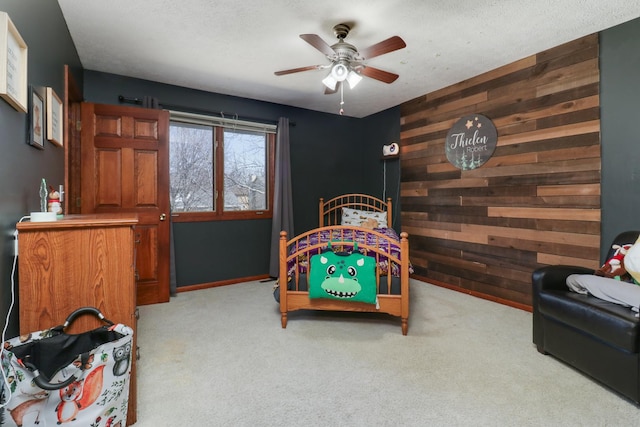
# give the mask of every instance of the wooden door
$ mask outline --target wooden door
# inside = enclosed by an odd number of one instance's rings
[[[64,127],[65,135],[64,139],[65,159],[65,170],[64,193],[61,194],[63,206],[63,212],[66,214],[75,214],[80,213],[80,182],[81,160],[80,150],[81,146],[81,137],[80,133],[81,125],[81,105],[83,100],[82,89],[78,84],[69,66],[65,64],[64,69],[65,80],[63,97],[64,109],[66,113],[64,117]]]
[[[138,223],[135,228],[136,248],[136,265],[137,305],[143,305],[169,301],[170,249],[168,139],[169,129],[169,111],[87,103],[82,103],[81,155],[82,159],[81,184],[81,213],[96,213],[133,212],[138,215]]]

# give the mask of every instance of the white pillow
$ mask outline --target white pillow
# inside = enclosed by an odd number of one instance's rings
[[[387,219],[387,212],[377,212],[360,210],[348,208],[342,208],[341,225],[361,226],[363,222],[372,219],[376,220],[378,224],[377,228],[388,228]]]
[[[628,250],[624,258],[624,266],[627,271],[636,281],[640,283],[640,236],[633,245]]]

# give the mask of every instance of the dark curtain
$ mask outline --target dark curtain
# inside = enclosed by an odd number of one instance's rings
[[[156,109],[160,109],[161,107],[159,103],[157,98],[149,96],[144,96],[142,102],[142,106],[143,108]]]
[[[274,203],[272,225],[270,268],[269,273],[272,278],[278,277],[279,271],[279,240],[281,231],[286,231],[289,238],[293,235],[293,214],[291,180],[290,155],[289,130],[289,118],[280,118],[277,129],[276,144]]]

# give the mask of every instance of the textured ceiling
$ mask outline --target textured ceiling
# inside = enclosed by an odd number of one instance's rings
[[[406,48],[371,59],[367,65],[401,75],[393,84],[386,84],[366,77],[355,89],[344,88],[344,115],[364,117],[555,46],[636,18],[640,16],[640,3],[636,0],[352,0],[344,1],[258,0],[58,0],[84,68],[213,92],[266,101],[337,114],[340,108],[340,92],[325,96],[322,82],[327,70],[315,70],[281,76],[273,75],[278,70],[330,63],[324,55],[300,38],[300,34],[315,33],[330,45],[336,42],[332,26],[344,22],[355,24],[346,40],[361,50],[396,34],[408,44]]]

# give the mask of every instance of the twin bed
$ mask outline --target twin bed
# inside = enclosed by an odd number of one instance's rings
[[[280,306],[282,328],[286,328],[289,312],[300,310],[319,310],[385,313],[400,318],[403,336],[407,334],[409,313],[409,276],[412,271],[409,261],[409,246],[407,233],[397,234],[392,227],[392,199],[383,200],[363,194],[346,194],[327,201],[319,200],[319,227],[288,239],[287,232],[280,232],[278,285],[275,294]],[[376,268],[372,275],[375,286],[374,300],[363,302],[350,301],[351,294],[331,294],[328,298],[316,297],[314,281],[321,272],[311,270],[311,265],[318,265],[320,254],[326,254],[328,250],[343,257],[348,253],[362,253]]]

